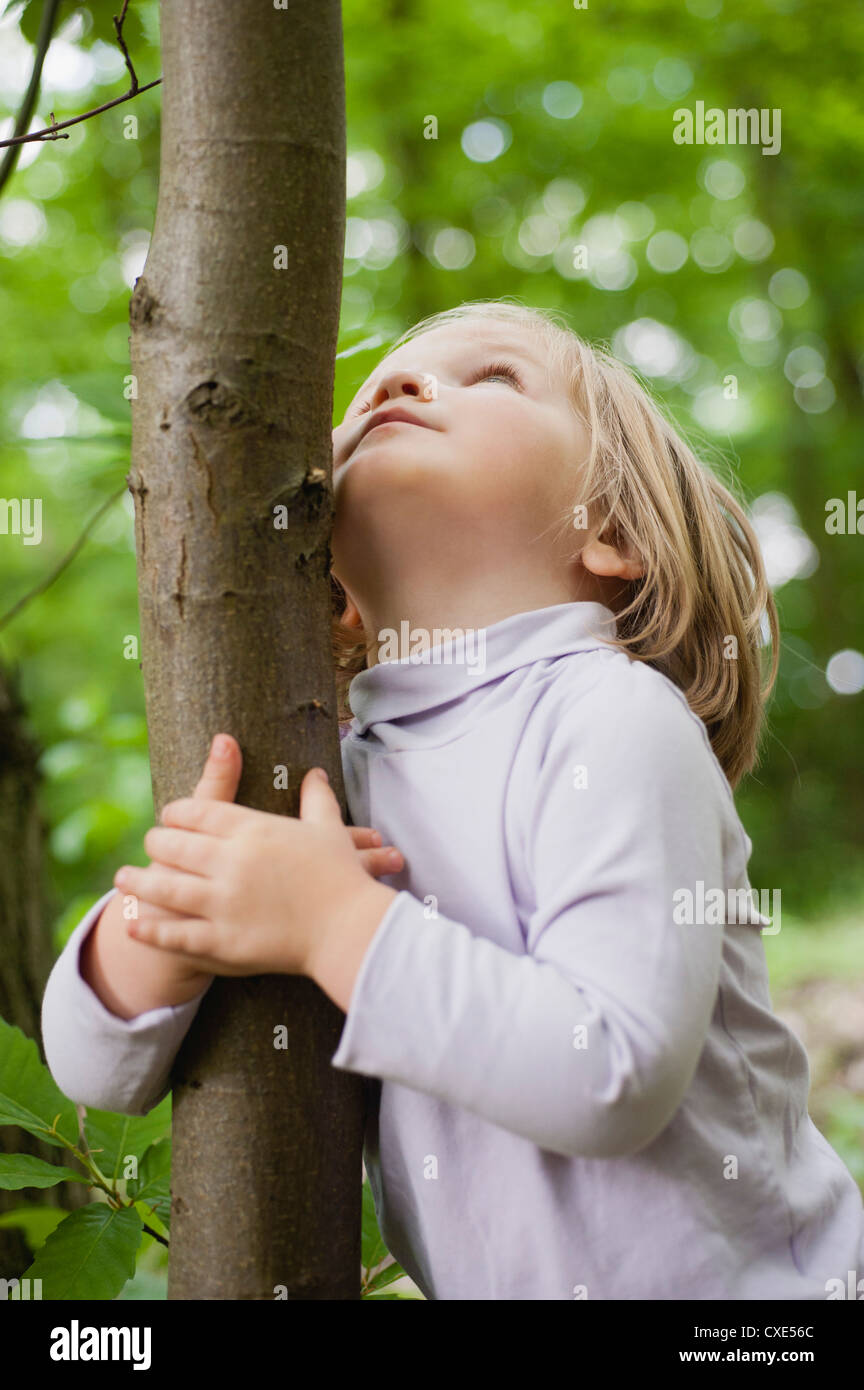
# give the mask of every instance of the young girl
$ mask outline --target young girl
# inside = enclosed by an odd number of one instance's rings
[[[578,339],[560,318],[506,301],[475,302],[425,320],[397,341],[334,431],[334,640],[342,715],[353,719],[341,745],[348,802],[356,826],[375,826],[403,852],[395,873],[369,830],[347,830],[329,787],[308,775],[298,820],[234,807],[241,750],[209,760],[195,797],[171,804],[144,844],[155,862],[123,883],[141,900],[135,942],[111,892],[78,924],[49,979],[42,1013],[46,1057],[63,1090],[86,1104],[144,1113],[164,1095],[172,1060],[212,976],[278,969],[309,974],[348,1014],[332,1065],[375,1078],[364,1155],[385,1242],[428,1299],[826,1299],[864,1276],[864,1209],[856,1181],[808,1116],[809,1067],[803,1046],[771,1010],[762,929],[772,924],[747,904],[750,842],[735,812],[732,789],[755,763],[764,701],[777,669],[777,622],[755,536],[738,503],[698,461],[628,371]],[[774,661],[763,685],[761,652],[770,632]]]

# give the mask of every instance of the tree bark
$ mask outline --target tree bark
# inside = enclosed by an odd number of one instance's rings
[[[338,0],[295,0],[287,11],[248,0],[175,0],[161,7],[163,75],[160,191],[151,248],[130,303],[133,386],[131,490],[135,498],[141,643],[155,808],[192,792],[215,732],[233,733],[245,757],[237,803],[276,813],[298,815],[301,778],[313,764],[325,766],[345,813],[330,644],[329,545],[332,523],[332,407],[345,226],[345,134],[341,12]],[[345,1016],[311,981],[298,976],[216,978],[174,1064],[170,1299],[359,1298],[363,1080],[330,1067]],[[285,1025],[287,1049],[275,1048],[274,1029]]]

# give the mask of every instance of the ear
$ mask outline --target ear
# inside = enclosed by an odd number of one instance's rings
[[[642,577],[644,573],[644,566],[636,551],[629,543],[617,538],[613,541],[593,540],[584,547],[579,557],[584,567],[596,576],[609,577],[616,577],[626,580],[633,580]]]
[[[350,595],[346,592],[346,607],[344,612],[340,619],[341,624],[346,627],[362,629],[362,619],[358,609]]]

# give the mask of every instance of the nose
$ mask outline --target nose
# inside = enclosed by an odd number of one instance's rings
[[[364,411],[364,418],[388,401],[408,396],[421,401],[438,400],[438,381],[434,374],[416,369],[400,368],[383,373],[373,394],[369,398],[368,411]],[[347,421],[332,430],[334,446],[334,470],[338,469],[351,453],[362,435],[362,424],[358,419],[351,424],[352,442],[343,441],[341,447],[337,445],[337,431],[347,427]]]
[[[432,373],[403,368],[391,370],[383,375],[371,399],[371,409],[375,409],[388,400],[404,396],[410,396],[422,400],[437,399],[437,380]]]

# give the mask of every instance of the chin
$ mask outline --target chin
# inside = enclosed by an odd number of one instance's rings
[[[348,500],[373,499],[380,507],[383,495],[407,491],[416,496],[418,486],[432,491],[441,474],[440,467],[436,468],[426,460],[415,459],[394,451],[370,450],[354,456],[337,472],[334,482],[334,499]]]

